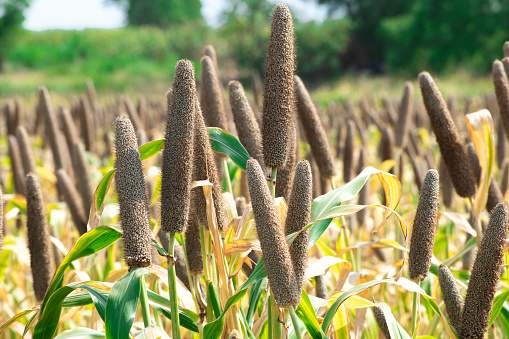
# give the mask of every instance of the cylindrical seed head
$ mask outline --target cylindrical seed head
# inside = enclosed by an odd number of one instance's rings
[[[201,75],[201,81],[200,102],[207,127],[218,127],[226,131],[228,130],[228,126],[225,113],[220,86],[215,67],[212,60],[207,55],[201,58],[201,66],[202,70]]]
[[[506,240],[508,232],[508,209],[506,203],[500,203],[492,212],[489,223],[485,232],[475,260],[470,278],[465,301],[461,327],[458,333],[460,339],[477,338],[483,338],[487,330],[494,298],[496,293],[504,254],[506,247]]]
[[[20,152],[20,156],[23,164],[24,173],[28,173],[33,172],[35,173],[35,160],[32,149],[29,137],[27,132],[24,126],[18,126],[16,130],[16,138],[18,142]]]
[[[151,233],[148,212],[148,202],[145,187],[141,161],[134,129],[130,121],[127,117],[122,116],[115,119],[115,147],[116,151],[115,160],[115,167],[117,168],[115,181],[119,204],[121,224],[123,231],[124,259],[129,268],[144,267],[151,265]]]
[[[59,109],[59,116],[63,123],[62,130],[65,136],[69,149],[72,149],[73,145],[78,143],[80,139],[76,126],[70,112],[67,108],[61,106]]]
[[[445,163],[441,155],[440,159],[439,166],[440,191],[442,196],[443,205],[447,208],[451,208],[452,206],[454,195],[454,189],[451,181],[449,177]]]
[[[326,282],[324,275],[318,275],[320,276],[315,276],[315,295],[319,298],[328,300],[328,292]]]
[[[14,190],[15,188],[16,193],[23,194],[25,193],[25,186],[23,178],[25,176],[22,163],[19,146],[17,139],[14,135],[8,135],[8,147],[9,155],[11,163],[11,168],[13,176]]]
[[[175,272],[177,276],[182,282],[189,291],[190,289],[190,284],[187,267],[186,263],[186,259],[183,247],[177,242],[175,242],[174,246]],[[169,257],[168,260],[172,260]],[[171,262],[167,263],[171,265]]]
[[[94,186],[92,182],[91,174],[84,147],[81,143],[76,143],[78,144],[73,145],[72,152],[72,161],[74,169],[76,184],[83,203],[83,208],[86,216],[88,215],[91,207],[94,193]]]
[[[439,199],[439,176],[436,170],[430,169],[426,174],[420,194],[418,205],[414,221],[412,234],[410,243],[409,262],[409,275],[411,279],[418,279],[421,281],[427,276],[431,263],[431,259],[433,252],[437,223]]]
[[[413,92],[414,94],[413,85],[411,82],[406,82],[403,95],[399,107],[399,115],[396,129],[398,132],[395,138],[395,146],[404,148],[406,145],[411,124],[412,124],[413,104]]]
[[[486,204],[486,208],[489,213],[495,206],[504,201],[503,196],[497,183],[493,178],[491,178],[488,189],[488,195]],[[481,177],[481,173],[482,169],[480,165],[478,156],[475,150],[475,147],[471,141],[467,146],[467,152],[469,159],[478,183],[479,183]]]
[[[190,60],[180,60],[176,66],[170,103],[167,117],[165,141],[162,160],[161,201],[161,228],[168,233],[180,233],[184,231],[187,224],[190,202],[190,188],[192,176],[193,143],[196,94],[194,68]]]
[[[394,135],[389,127],[386,127],[382,129],[381,133],[380,146],[380,150],[381,160],[384,161],[391,159],[395,159],[394,139]]]
[[[239,81],[231,81],[228,86],[230,98],[230,104],[237,132],[240,141],[245,147],[249,154],[259,162],[263,169],[263,160],[262,139],[260,129],[242,86]]]
[[[266,57],[265,80],[263,107],[263,124],[262,128],[264,161],[267,167],[282,167],[286,163],[290,146],[290,132],[294,99],[294,47],[293,24],[291,13],[286,5],[279,3],[274,9],[268,49]]]
[[[50,235],[48,229],[46,211],[40,185],[37,176],[33,173],[29,173],[26,178],[27,226],[28,245],[30,253],[30,258],[33,280],[33,287],[37,301],[42,301],[51,282],[54,271],[53,264],[52,247],[50,239]]]
[[[296,101],[298,114],[300,120],[315,160],[319,168],[320,174],[323,179],[329,179],[336,174],[332,152],[329,145],[327,136],[321,122],[318,114],[309,94],[302,81],[298,76],[294,76]]]
[[[448,110],[445,102],[438,88],[429,73],[423,71],[419,76],[419,80],[424,103],[435,135],[442,155],[448,170],[449,175],[457,193],[462,197],[472,197],[476,191],[476,181],[456,127]]]
[[[503,47],[503,51],[504,57],[509,57],[509,41],[505,41]]]
[[[391,337],[385,317],[384,313],[380,307],[375,306],[371,308],[373,312],[376,321],[380,329],[380,330],[385,337],[386,339],[390,339]]]
[[[345,140],[345,145],[343,149],[343,180],[345,183],[349,182],[352,178],[354,166],[353,162],[354,150],[354,143],[355,123],[349,119],[347,127],[347,134]]]
[[[225,231],[229,223],[226,207],[222,194],[222,183],[216,165],[208,134],[201,111],[199,103],[197,101],[194,122],[195,123],[194,130],[193,170],[192,177],[193,181],[202,180],[208,180],[213,184],[212,189],[212,196],[215,210],[218,229],[221,231]],[[198,187],[193,190],[194,197],[193,202],[198,221],[198,223],[208,229],[206,206],[206,201],[202,187]]]
[[[257,231],[260,244],[265,262],[265,266],[269,282],[276,302],[279,307],[286,307],[292,305],[296,305],[295,300],[300,300],[300,294],[296,296],[296,283],[294,275],[290,253],[282,229],[278,213],[270,192],[263,171],[258,163],[254,158],[247,161],[247,170],[249,188]]]
[[[84,138],[86,150],[90,152],[95,152],[95,132],[93,114],[89,102],[87,98],[82,96],[80,99],[80,114],[82,134]]]
[[[495,91],[496,96],[500,115],[504,129],[506,138],[509,142],[509,84],[506,72],[504,69],[504,65],[498,60],[494,60],[492,67],[492,73]]]
[[[204,56],[208,56],[212,61],[216,71],[216,73],[218,69],[217,56],[214,47],[211,45],[209,44],[205,46],[203,52]]]
[[[300,231],[309,224],[311,215],[312,193],[312,177],[310,163],[306,160],[302,160],[297,165],[294,178],[292,190],[288,206],[288,211],[285,226],[285,236]],[[300,300],[307,262],[307,258],[309,234],[309,229],[300,233],[291,244],[289,248],[292,261],[296,284],[296,295],[299,298],[295,301],[296,305]]]
[[[438,276],[439,282],[447,312],[449,316],[451,325],[453,326],[456,331],[459,331],[461,325],[463,309],[464,303],[463,298],[459,290],[454,277],[449,269],[446,265],[441,264],[438,269]]]
[[[50,144],[52,150],[55,167],[55,171],[61,168],[67,169],[66,164],[65,157],[63,153],[62,147],[59,136],[60,131],[58,127],[56,118],[48,91],[45,87],[39,87],[39,105],[43,112],[45,119],[45,127],[47,130],[47,134]]]
[[[71,214],[72,219],[80,234],[82,235],[87,232],[87,224],[88,220],[81,200],[72,180],[64,169],[59,169],[57,172],[57,176],[59,189],[62,194]]]
[[[192,211],[191,213],[185,233],[185,242],[189,268],[191,275],[197,274],[199,275],[203,273],[203,264],[201,247],[200,230],[200,226],[196,217]]]
[[[294,173],[295,166],[297,162],[298,143],[296,130],[292,125],[291,130],[290,147],[286,164],[278,169],[277,174],[275,193],[275,197],[284,197],[286,201],[289,201],[290,193],[292,186],[292,181]]]
[[[239,217],[242,216],[247,207],[246,197],[240,196],[235,199],[237,214]]]

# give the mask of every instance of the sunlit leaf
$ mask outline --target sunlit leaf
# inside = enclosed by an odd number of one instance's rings
[[[251,157],[239,140],[232,135],[226,132],[219,128],[215,127],[208,127],[209,139],[211,143],[212,148],[215,152],[220,153],[227,154],[238,167],[245,171],[246,169],[247,162]]]

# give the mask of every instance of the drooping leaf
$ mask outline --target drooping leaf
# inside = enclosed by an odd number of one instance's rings
[[[139,149],[141,161],[143,161],[156,155],[164,146],[164,139],[159,139],[144,144],[139,147]]]
[[[104,333],[87,328],[78,327],[70,330],[65,331],[55,337],[54,339],[88,339],[105,338],[105,334]]]
[[[303,323],[307,330],[311,338],[316,339],[326,339],[326,337],[319,325],[316,315],[315,311],[307,294],[305,290],[303,290],[299,304],[297,308],[296,313],[298,317]]]
[[[247,151],[237,138],[219,128],[215,127],[208,127],[209,139],[213,150],[218,153],[222,153],[228,155],[236,165],[245,171],[247,162],[251,157]]]

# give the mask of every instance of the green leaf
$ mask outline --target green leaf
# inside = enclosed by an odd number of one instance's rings
[[[496,296],[494,300],[489,323],[488,328],[491,327],[494,322],[500,313],[503,307],[506,300],[509,300],[509,289],[504,292]]]
[[[327,339],[326,335],[323,332],[319,325],[316,315],[315,311],[307,294],[303,289],[301,297],[296,313],[299,318],[303,323],[307,330],[311,338],[316,339]]]
[[[83,328],[80,327],[65,331],[55,337],[54,339],[70,339],[74,338],[81,339],[86,339],[105,338],[105,334],[101,332],[93,330],[88,328]]]
[[[139,147],[139,149],[141,161],[143,161],[156,155],[164,146],[164,139],[159,139],[144,144]]]
[[[212,149],[217,153],[222,153],[228,155],[236,165],[245,171],[247,162],[251,157],[239,140],[232,135],[226,132],[219,128],[215,127],[208,127],[209,138],[211,145]]]
[[[224,317],[229,308],[241,300],[247,292],[247,289],[241,288],[238,292],[228,299],[223,311],[219,317],[214,321],[209,323],[204,326],[204,338],[212,339],[216,339],[221,337],[224,326]]]
[[[129,339],[129,335],[134,319],[140,295],[140,277],[148,272],[145,268],[133,268],[127,275],[115,283],[111,290],[107,300],[106,309],[106,323],[105,321],[106,337],[109,339]]]
[[[34,329],[33,338],[38,339],[52,338],[56,331],[57,330],[64,301],[70,293],[79,288],[84,289],[90,292],[92,288],[86,284],[95,283],[94,281],[65,286],[60,288],[53,293],[51,295],[47,300],[46,307]],[[102,308],[101,303],[102,297],[97,293],[91,292],[93,294],[92,299],[99,312]]]
[[[219,317],[221,313],[219,297],[215,288],[213,284],[213,282],[209,282],[207,287],[208,291],[207,296],[207,303],[211,303],[215,318]]]
[[[31,310],[26,310],[17,314],[10,319],[6,322],[0,326],[0,334],[2,334],[4,330],[17,321],[22,318],[29,315],[31,313],[38,310],[34,309],[29,309]]]
[[[94,195],[95,207],[96,211],[100,211],[102,207],[104,200],[109,188],[111,182],[116,171],[116,169],[112,169],[104,175],[96,189]]]
[[[52,281],[49,287],[43,302],[41,306],[40,317],[44,316],[45,307],[48,300],[54,292],[62,286],[64,273],[67,268],[72,264],[72,262],[80,258],[85,257],[98,252],[116,242],[122,235],[114,228],[107,226],[99,226],[82,235],[68,253],[56,271]]]
[[[257,305],[259,301],[263,291],[267,283],[267,279],[263,280],[260,280],[255,283],[250,292],[248,305],[249,305],[246,317],[247,322],[250,328],[251,326],[252,328],[255,313],[257,308]]]

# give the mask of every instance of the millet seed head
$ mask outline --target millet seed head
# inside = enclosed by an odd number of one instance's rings
[[[438,269],[438,277],[443,299],[446,306],[446,309],[449,316],[451,325],[453,326],[456,331],[459,331],[461,324],[464,302],[463,298],[459,290],[454,277],[449,269],[446,265],[441,264]]]
[[[280,3],[275,6],[272,19],[271,31],[266,59],[264,96],[263,105],[263,122],[262,131],[264,160],[266,167],[282,167],[286,163],[290,146],[290,132],[294,99],[294,46],[293,23],[290,11],[286,5]]]
[[[184,231],[187,224],[190,202],[190,189],[192,176],[194,127],[196,95],[194,68],[190,60],[180,60],[176,65],[171,98],[167,116],[165,142],[162,159],[161,202],[161,228],[168,233],[180,233]]]
[[[310,221],[312,199],[312,181],[311,166],[307,160],[302,160],[297,164],[290,199],[288,205],[288,211],[285,226],[285,236],[300,231],[308,225]],[[296,305],[300,300],[307,262],[309,229],[302,232],[294,239],[289,248],[296,282],[296,291],[295,295],[299,298],[295,301]]]
[[[382,309],[379,307],[375,306],[371,308],[373,312],[376,321],[380,329],[380,330],[385,337],[386,339],[390,339],[391,337],[386,320],[385,316]]]
[[[278,169],[277,174],[276,187],[275,191],[276,197],[284,197],[287,202],[289,201],[293,178],[295,166],[297,162],[297,156],[298,146],[297,133],[296,128],[292,125],[290,131],[290,147],[286,164]]]
[[[381,160],[384,161],[391,159],[395,159],[394,139],[394,135],[389,127],[386,127],[382,129],[381,133],[380,146],[380,150]]]
[[[14,135],[9,135],[7,141],[8,139],[8,150],[11,163],[11,169],[13,178],[14,186],[16,193],[23,194],[25,193],[25,184],[23,179],[25,175],[24,172],[19,146],[17,139]]]
[[[134,129],[130,121],[127,117],[122,116],[115,119],[115,147],[116,151],[115,160],[115,165],[117,169],[115,179],[120,211],[120,219],[123,232],[124,258],[130,269],[138,267],[145,267],[151,265],[151,233],[148,212],[148,202],[146,193],[141,161]]]
[[[487,330],[494,299],[497,289],[497,285],[500,278],[500,273],[503,262],[503,256],[506,249],[506,240],[508,233],[508,208],[506,203],[501,203],[495,207],[491,214],[490,220],[481,242],[472,268],[465,301],[461,327],[458,333],[460,339],[483,338]]]
[[[189,269],[191,274],[203,274],[203,264],[201,247],[200,230],[200,226],[196,217],[192,210],[189,218],[188,225],[185,232],[185,237],[186,249],[188,261]]]
[[[509,142],[509,84],[506,72],[503,64],[498,60],[494,60],[492,67],[492,73],[495,91],[501,119],[504,128],[505,136]]]
[[[71,216],[76,227],[80,234],[82,235],[87,232],[88,215],[85,211],[81,200],[75,186],[67,172],[63,169],[58,169],[57,174],[58,184],[59,190],[62,194],[71,214]]]
[[[201,60],[201,79],[200,102],[207,127],[218,127],[228,132],[228,127],[221,91],[221,89],[215,68],[212,59],[205,55]]]
[[[421,281],[427,276],[431,262],[431,258],[433,254],[433,248],[435,239],[435,235],[438,220],[439,190],[439,176],[436,170],[430,169],[426,174],[420,194],[416,214],[414,220],[412,234],[410,243],[409,260],[409,275],[411,279],[418,279]]]
[[[472,197],[476,191],[476,182],[475,177],[462,144],[461,139],[445,102],[438,88],[434,82],[430,74],[426,72],[422,72],[419,76],[419,80],[423,99],[428,115],[442,155],[448,170],[449,175],[457,193],[462,197]]]
[[[24,126],[17,126],[15,133],[19,148],[20,152],[20,156],[23,164],[24,173],[35,172],[35,160],[32,149],[30,139],[26,130]]]
[[[186,262],[186,258],[183,247],[177,242],[175,242],[174,247],[174,257],[175,261],[174,263],[175,267],[176,275],[190,291],[190,284],[187,267]],[[168,257],[168,264],[171,264],[171,259],[172,258]]]
[[[218,68],[216,51],[212,45],[209,44],[205,46],[203,52],[204,56],[208,56],[212,61],[216,71],[217,73]]]
[[[212,196],[215,210],[218,229],[221,231],[225,231],[229,223],[228,213],[227,215],[226,206],[222,194],[222,183],[217,169],[213,151],[210,142],[207,130],[201,111],[199,103],[196,102],[194,137],[193,166],[193,181],[202,180],[208,180],[213,184],[212,189]],[[193,188],[193,203],[199,224],[208,229],[207,215],[206,210],[206,201],[202,187]]]
[[[298,76],[294,76],[296,101],[297,105],[298,116],[310,147],[314,158],[317,163],[320,173],[322,179],[329,179],[337,174],[334,165],[334,161],[331,149],[329,145],[328,139],[317,111],[309,94],[303,82]]]
[[[509,41],[505,41],[507,42],[504,42],[503,49],[503,53],[504,57],[509,57]]]
[[[85,215],[88,215],[91,207],[94,193],[94,186],[92,181],[91,174],[84,147],[82,143],[78,143],[73,145],[72,152],[71,151],[72,160],[76,181],[77,187],[82,200]]]
[[[440,186],[440,190],[442,197],[442,202],[446,208],[451,208],[452,206],[454,195],[454,189],[451,181],[444,161],[441,155],[440,157],[439,168]]]
[[[300,295],[297,296],[296,289],[296,283],[294,275],[290,253],[286,242],[278,213],[273,199],[269,190],[265,176],[258,162],[254,159],[248,160],[246,170],[248,178],[249,189],[256,226],[257,232],[265,262],[268,279],[276,302],[279,307],[287,307],[292,305],[296,305],[295,301],[300,299]]]
[[[413,97],[414,91],[412,82],[406,82],[405,85],[403,96],[400,103],[399,110],[399,115],[396,129],[398,132],[395,139],[395,146],[405,148],[410,128],[412,123],[413,107]]]
[[[230,104],[239,140],[251,156],[257,160],[263,168],[263,160],[262,139],[260,130],[254,114],[249,103],[241,83],[237,81],[231,81],[228,86],[230,100]]]
[[[35,296],[37,301],[42,301],[51,282],[54,271],[52,246],[48,229],[46,211],[41,189],[37,175],[34,173],[29,173],[26,177],[27,225],[28,246],[30,253],[30,258]]]

